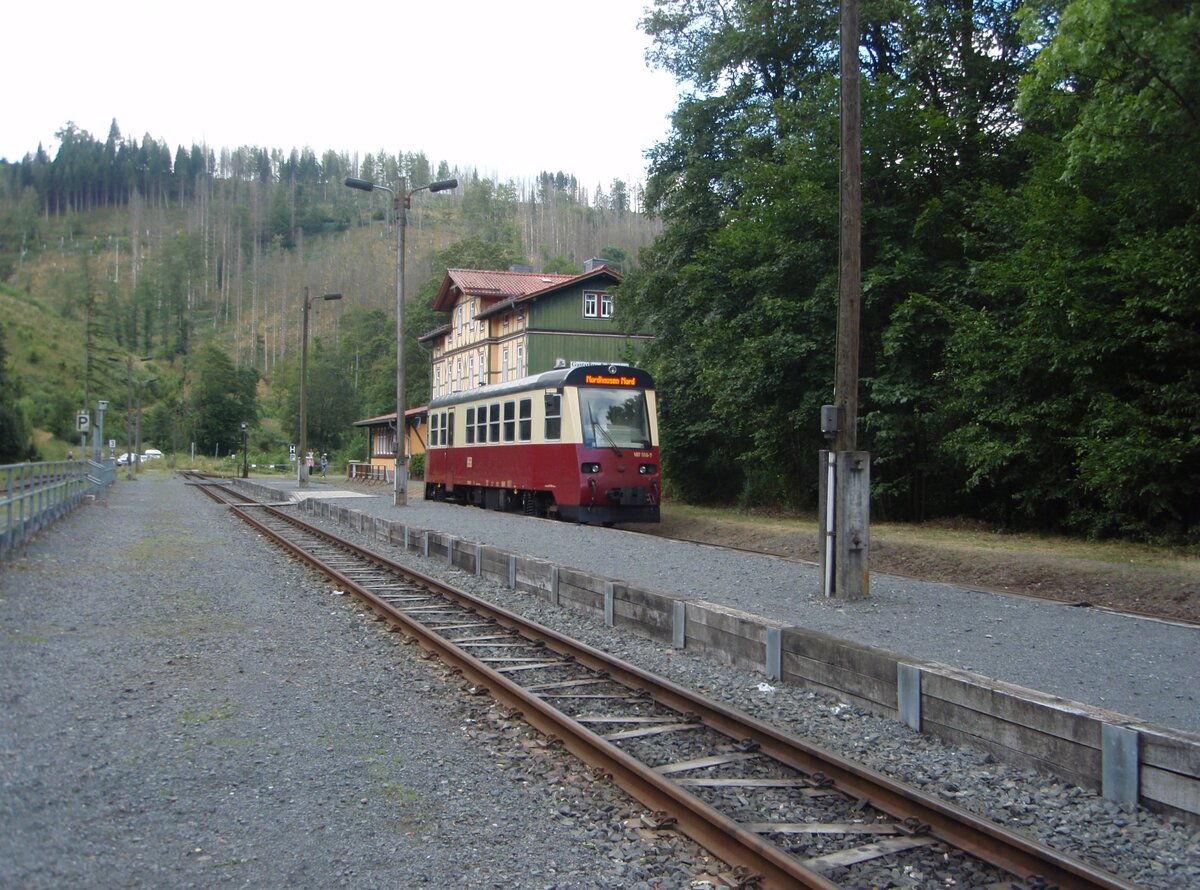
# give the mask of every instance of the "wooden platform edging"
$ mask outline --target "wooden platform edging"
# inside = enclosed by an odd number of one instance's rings
[[[1163,727],[942,664],[920,661],[804,628],[791,627],[727,607],[639,587],[490,546],[464,542],[447,534],[390,523],[374,526],[375,536],[508,586],[660,642],[697,651],[719,663],[760,672],[780,681],[823,693],[902,722],[949,743],[974,746],[1013,766],[1037,769],[1119,801],[1135,801],[1146,809],[1200,825],[1200,735]],[[360,512],[305,498],[300,509],[354,528],[362,524]],[[276,498],[279,491],[249,484],[262,499]]]

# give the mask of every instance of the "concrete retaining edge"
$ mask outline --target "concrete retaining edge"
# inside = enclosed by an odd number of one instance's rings
[[[1014,766],[1041,770],[1120,802],[1134,803],[1166,816],[1200,825],[1200,735],[1165,727],[934,662],[921,661],[715,604],[639,587],[432,530],[410,527],[316,499],[301,500],[302,510],[483,577],[659,642],[697,651],[719,663],[762,673],[774,680],[834,696],[955,745],[970,745]],[[242,486],[264,500],[278,500],[278,490],[243,482]]]

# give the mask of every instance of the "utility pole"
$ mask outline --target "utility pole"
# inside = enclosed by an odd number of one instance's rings
[[[821,452],[820,500],[821,570],[825,597],[860,599],[869,597],[869,453],[857,451],[858,391],[861,288],[861,220],[862,214],[859,34],[858,0],[842,0],[840,40],[840,118],[841,154],[839,189],[839,306],[837,331],[834,404],[822,410],[822,430],[831,441],[831,449]]]

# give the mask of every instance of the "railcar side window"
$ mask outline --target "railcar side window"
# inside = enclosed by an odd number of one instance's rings
[[[519,441],[526,442],[531,441],[532,423],[532,399],[526,398],[519,401],[519,414],[518,437]]]
[[[479,406],[476,411],[476,444],[483,444],[487,442],[487,410],[485,406]]]
[[[490,407],[490,428],[489,437],[492,442],[500,442],[500,403],[493,403]]]
[[[467,408],[466,413],[466,444],[474,444],[476,435],[475,426],[475,408]]]
[[[442,444],[450,447],[454,447],[454,409],[452,408],[443,416],[442,435]]]
[[[503,403],[503,434],[505,442],[514,442],[516,431],[515,408],[515,402],[510,401]]]
[[[430,432],[429,437],[430,441],[430,445],[435,447],[439,444],[438,440],[439,420],[439,415],[435,413],[430,415]]]
[[[556,393],[546,393],[545,398],[545,439],[550,440],[559,440],[561,436],[561,395]]]

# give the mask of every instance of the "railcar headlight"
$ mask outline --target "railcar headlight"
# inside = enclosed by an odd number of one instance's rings
[[[652,475],[657,473],[658,471],[657,465],[651,464],[641,464],[639,467],[639,474],[644,475]]]
[[[593,462],[591,463],[583,463],[581,466],[581,472],[585,474],[598,474],[601,469],[601,464]]]

